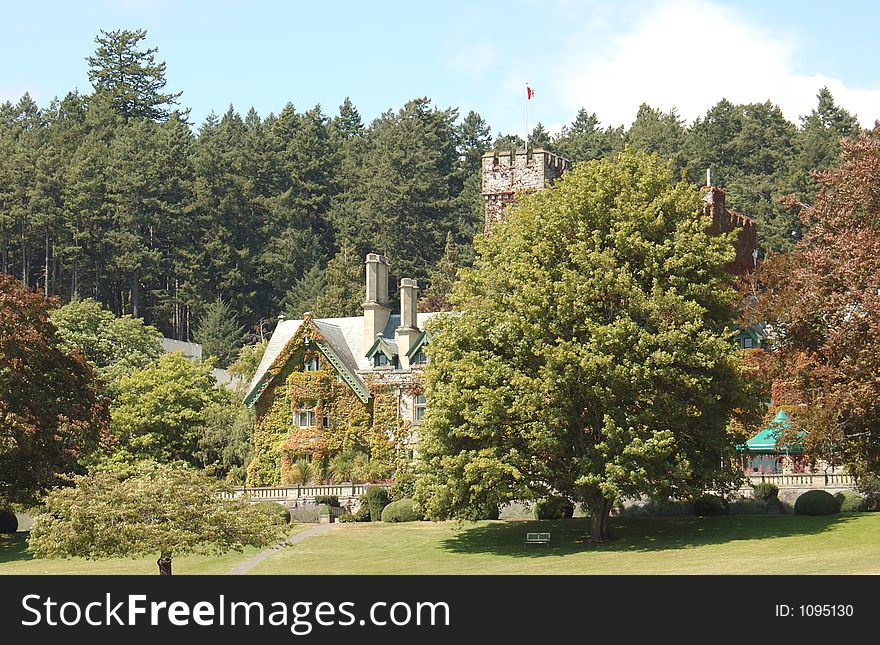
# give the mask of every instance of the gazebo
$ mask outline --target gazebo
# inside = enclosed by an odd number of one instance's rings
[[[780,410],[769,424],[743,444],[736,447],[742,454],[743,468],[746,473],[754,473],[777,474],[782,472],[786,461],[790,461],[793,456],[799,456],[803,454],[803,447],[799,440],[804,436],[803,432],[798,433],[795,441],[790,445],[786,444],[780,445],[778,441],[779,435],[787,431],[791,422],[789,417],[784,410]]]

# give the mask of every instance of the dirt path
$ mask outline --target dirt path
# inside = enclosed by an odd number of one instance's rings
[[[314,527],[293,535],[255,555],[230,570],[226,575],[244,575],[257,565],[278,552],[284,548],[298,543],[313,536],[324,533],[336,527],[336,524],[319,524]]]

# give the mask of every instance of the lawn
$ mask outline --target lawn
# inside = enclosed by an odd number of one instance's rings
[[[686,517],[612,519],[613,543],[593,546],[584,540],[589,527],[584,519],[538,522],[505,521],[469,523],[344,524],[287,549],[258,565],[251,573],[264,574],[751,574],[880,574],[880,513],[813,517],[782,515],[743,515],[709,518]],[[550,547],[522,545],[526,531],[551,531],[552,541]]]
[[[12,535],[0,535],[0,575],[15,574],[60,574],[155,575],[159,572],[155,561],[159,555],[143,558],[127,559],[86,560],[77,558],[69,559],[33,559],[27,548],[26,541],[27,533],[22,532]],[[248,548],[241,553],[232,552],[219,556],[198,555],[175,557],[172,564],[174,574],[224,574],[238,564],[262,549]],[[291,525],[291,535],[310,528],[311,524]]]

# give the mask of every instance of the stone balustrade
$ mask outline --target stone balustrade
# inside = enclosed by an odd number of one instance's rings
[[[366,492],[367,487],[376,484],[362,484],[342,483],[329,485],[254,487],[236,487],[231,491],[225,491],[220,494],[225,499],[237,499],[245,496],[252,501],[274,501],[290,506],[299,506],[314,501],[315,497],[326,496],[337,496],[343,505],[349,506],[354,502],[355,507],[361,495]]]

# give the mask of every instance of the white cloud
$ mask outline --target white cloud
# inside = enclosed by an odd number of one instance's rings
[[[689,121],[702,115],[722,97],[737,103],[772,100],[793,123],[816,106],[816,93],[824,85],[828,86],[838,104],[857,114],[862,124],[868,128],[880,114],[880,90],[848,87],[841,81],[821,74],[803,75],[796,67],[798,47],[794,34],[774,32],[750,21],[738,11],[703,0],[663,0],[650,6],[631,21],[632,27],[616,38],[600,41],[599,47],[591,47],[595,34],[585,32],[571,42],[561,65],[553,75],[554,89],[567,108],[575,112],[580,106],[596,112],[604,123],[630,125],[642,101],[664,110],[674,107]]]

